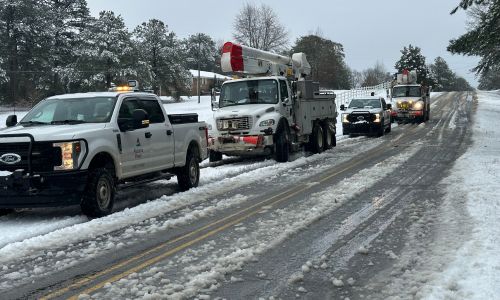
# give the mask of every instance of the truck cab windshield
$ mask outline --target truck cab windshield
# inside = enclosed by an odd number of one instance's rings
[[[225,83],[222,87],[220,97],[220,107],[250,104],[278,104],[278,81],[269,79],[271,80],[253,80],[233,82]]]
[[[393,90],[392,97],[421,97],[421,90],[420,86],[400,86],[398,87],[394,87]]]
[[[62,125],[69,124],[92,123],[106,123],[110,121],[116,102],[116,97],[95,97],[91,98],[82,98],[60,99],[53,98],[44,100],[37,105],[21,120],[20,124],[27,125],[41,125],[45,124]]]
[[[348,107],[349,108],[354,108],[352,109],[359,108],[381,108],[381,105],[380,100],[374,99],[353,99],[350,103]]]

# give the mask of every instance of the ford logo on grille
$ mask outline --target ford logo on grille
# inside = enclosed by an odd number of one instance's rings
[[[358,115],[357,120],[360,121],[364,120],[364,117],[363,116],[359,116]]]
[[[11,165],[18,163],[21,161],[21,156],[17,154],[13,153],[7,153],[0,156],[0,162]]]

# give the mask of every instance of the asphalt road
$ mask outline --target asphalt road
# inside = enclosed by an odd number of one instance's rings
[[[384,299],[393,294],[385,288],[400,273],[395,263],[409,241],[409,228],[419,226],[426,242],[421,245],[423,253],[431,246],[437,222],[422,224],[421,220],[435,213],[442,201],[443,189],[441,180],[470,143],[469,128],[474,106],[463,93],[446,93],[434,100],[430,121],[422,124],[402,124],[381,138],[355,138],[343,143],[320,159],[292,166],[278,175],[248,183],[236,184],[233,189],[220,190],[193,205],[156,218],[155,222],[167,221],[182,216],[189,208],[208,208],[222,198],[248,197],[245,201],[216,210],[193,221],[165,230],[158,230],[137,239],[119,252],[106,253],[91,260],[76,261],[70,268],[44,276],[30,282],[12,281],[12,287],[2,291],[2,299],[31,298],[64,299],[84,294],[100,299],[135,297],[124,284],[121,290],[109,290],[110,283],[120,285],[121,280],[133,274],[140,274],[154,267],[162,270],[162,276],[187,283],[192,275],[223,263],[220,259],[235,252],[234,245],[250,245],[254,240],[257,248],[248,259],[240,259],[235,266],[227,266],[204,287],[182,296],[190,298],[205,294],[212,298],[239,299],[279,298],[324,299]],[[47,270],[57,262],[55,258],[46,257],[42,259],[31,257],[18,262],[9,271],[32,269],[42,266]],[[315,212],[313,195],[323,195],[338,204],[319,213]],[[94,241],[90,240],[53,251],[77,252],[84,250]],[[106,239],[119,239],[127,234],[125,229],[107,235]],[[290,229],[280,218],[290,218],[289,224],[303,224]],[[147,227],[149,223],[143,222],[136,227]],[[5,271],[0,277],[6,281]],[[270,226],[268,232],[261,229]],[[204,269],[195,267],[204,264]],[[166,286],[171,281],[162,281]]]

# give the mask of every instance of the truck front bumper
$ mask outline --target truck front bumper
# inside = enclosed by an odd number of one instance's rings
[[[30,176],[24,175],[20,170],[6,176],[0,176],[0,208],[24,208],[47,207],[64,206],[78,204],[80,203],[88,178],[88,170],[81,171],[73,171],[57,173],[43,174],[38,174]]]
[[[361,122],[359,123],[343,123],[343,135],[356,134],[373,134],[377,133],[382,125],[381,123],[367,122]]]
[[[259,155],[270,154],[269,149],[273,144],[273,135],[222,135],[224,136],[213,137],[209,137],[209,149],[215,151],[223,153],[227,155],[234,155],[238,156],[243,155]]]
[[[391,112],[391,116],[396,120],[412,120],[423,116],[423,110],[414,111],[410,110],[411,111],[395,111]]]

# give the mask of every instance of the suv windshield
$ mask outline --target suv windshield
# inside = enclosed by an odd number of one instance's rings
[[[25,125],[30,124],[38,125],[49,124],[68,124],[91,123],[106,123],[110,121],[116,102],[116,97],[94,97],[90,98],[82,98],[60,99],[54,98],[43,100],[37,105],[22,119],[20,123]]]
[[[398,87],[394,87],[393,90],[392,97],[421,97],[421,91],[420,86],[400,86]]]
[[[376,99],[353,99],[350,103],[348,107],[349,108],[381,108],[381,105],[380,100]]]
[[[227,83],[222,86],[220,97],[220,107],[249,104],[274,104],[278,103],[278,82],[275,80],[269,79],[271,80],[253,80],[233,82]]]

